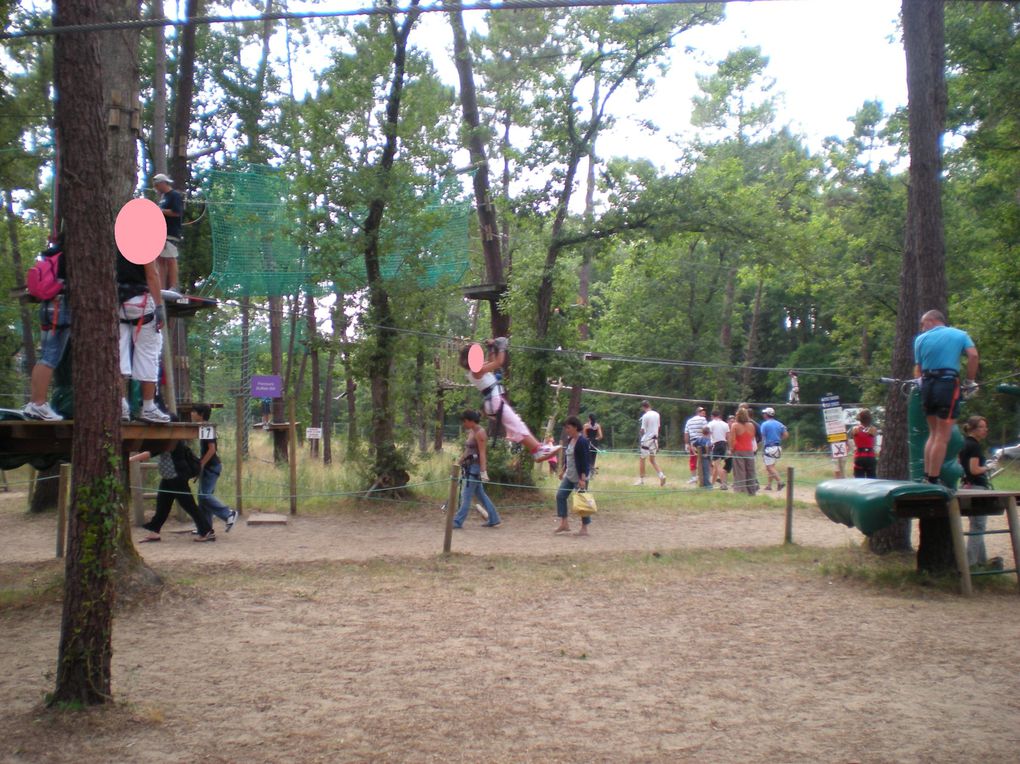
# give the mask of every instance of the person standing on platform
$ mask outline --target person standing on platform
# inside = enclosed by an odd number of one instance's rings
[[[171,186],[173,182],[166,174],[157,174],[153,179],[154,188],[161,195],[158,204],[165,218],[167,231],[164,247],[158,258],[161,280],[168,290],[174,291],[178,290],[178,263],[179,249],[182,240],[184,204],[182,195]]]
[[[872,414],[869,409],[862,409],[858,415],[858,424],[851,428],[849,435],[854,444],[854,453],[853,472],[854,478],[877,478],[877,464],[876,451],[877,429],[873,424]]]
[[[66,256],[63,252],[63,235],[41,254],[46,259],[60,256],[56,264],[56,276],[61,285],[61,291],[52,298],[41,303],[39,311],[40,326],[42,333],[40,356],[32,370],[30,381],[30,400],[21,411],[29,418],[47,421],[60,421],[64,417],[52,409],[47,401],[47,395],[55,369],[60,363],[66,352],[70,338],[71,315],[68,294],[69,285],[66,273]]]
[[[766,491],[771,491],[773,478],[777,484],[776,490],[782,490],[785,486],[778,473],[776,466],[782,455],[782,444],[788,437],[789,433],[784,424],[775,418],[775,410],[771,407],[766,407],[762,412],[764,420],[760,427],[763,441],[763,460],[767,473],[767,480]]]
[[[920,326],[921,332],[914,341],[915,376],[921,379],[920,395],[929,430],[924,452],[924,468],[927,482],[938,483],[947,448],[963,395],[967,395],[978,388],[975,381],[979,366],[979,355],[974,343],[966,332],[946,325],[946,318],[939,310],[929,310],[922,317]],[[967,380],[961,387],[959,372],[960,357],[967,355]]]
[[[226,532],[230,532],[234,526],[238,517],[238,512],[229,508],[214,496],[215,488],[222,471],[222,464],[218,454],[217,439],[214,433],[212,438],[200,438],[200,458],[201,472],[199,478],[198,505],[206,513],[211,527],[214,514],[226,523]],[[210,420],[212,408],[206,404],[195,404],[191,411],[190,416],[193,423],[207,424]]]
[[[686,449],[689,455],[689,467],[691,476],[688,482],[694,484],[698,482],[698,455],[695,441],[701,437],[702,431],[708,422],[705,416],[706,411],[703,406],[698,406],[694,415],[685,422],[684,431],[684,440]]]
[[[463,453],[459,460],[462,470],[462,487],[461,502],[453,521],[453,528],[461,529],[475,497],[481,502],[487,514],[486,527],[496,527],[502,523],[495,506],[487,495],[483,484],[489,480],[487,469],[487,434],[480,425],[481,415],[475,410],[465,410],[461,417],[461,425],[468,433]]]
[[[140,382],[142,404],[141,420],[158,423],[170,422],[170,416],[157,407],[155,400],[163,338],[161,331],[166,319],[162,297],[160,276],[155,262],[140,265],[129,261],[118,252],[116,263],[119,308],[118,313],[120,338],[119,347],[121,372],[127,388],[131,379]],[[122,419],[128,420],[132,417],[127,395],[122,398]]]
[[[659,449],[659,433],[661,420],[659,413],[652,408],[650,402],[646,400],[641,402],[642,414],[639,425],[639,478],[633,485],[643,485],[645,476],[645,460],[647,459],[659,478],[660,486],[664,486],[666,482],[666,477],[664,473],[658,466],[655,460],[655,455]]]

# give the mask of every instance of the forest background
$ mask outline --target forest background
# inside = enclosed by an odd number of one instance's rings
[[[674,448],[693,401],[781,403],[787,396],[789,368],[799,370],[801,401],[811,404],[828,392],[871,406],[883,404],[894,336],[907,203],[906,114],[866,101],[849,119],[847,132],[814,149],[777,118],[778,84],[759,48],[737,47],[698,83],[700,92],[689,105],[696,136],[673,142],[674,155],[655,162],[602,155],[624,91],[639,99],[654,93],[686,31],[722,19],[722,4],[638,8],[558,9],[487,13],[466,37],[477,98],[478,128],[464,127],[463,89],[440,78],[430,41],[416,40],[414,18],[392,23],[388,17],[197,25],[194,50],[194,100],[187,116],[185,151],[189,225],[181,262],[184,287],[224,299],[225,307],[188,324],[193,399],[223,401],[237,386],[240,323],[249,316],[255,374],[272,370],[271,315],[284,322],[283,369],[303,422],[337,427],[348,458],[409,464],[415,451],[432,448],[446,413],[477,403],[474,391],[441,389],[451,373],[452,337],[489,337],[494,326],[509,326],[512,339],[510,386],[515,404],[536,431],[571,411],[595,412],[621,449],[636,442],[637,398],[580,393],[580,387],[655,397]],[[982,381],[1005,379],[1017,371],[1020,207],[1020,8],[1011,2],[946,4],[947,109],[943,201],[950,321],[970,332],[982,352]],[[51,228],[53,160],[52,37],[6,40],[0,86],[0,177],[7,225],[0,239],[0,289],[14,288]],[[217,270],[206,203],[214,172],[253,166],[275,166],[284,179],[287,231],[307,276],[305,287],[277,297],[237,292],[209,277]],[[187,56],[178,33],[147,30],[140,41],[139,191],[156,172],[171,170],[181,141],[172,124]],[[461,251],[444,273],[405,242],[427,240],[438,208],[472,200],[470,184],[487,174],[495,227],[472,220]],[[20,405],[38,337],[33,311],[9,299],[0,304],[0,385],[6,406]],[[982,405],[996,441],[1016,434],[1012,404],[984,391]],[[779,415],[807,441],[824,442],[818,409],[789,407]],[[47,16],[0,2],[3,25],[9,31],[50,25]],[[365,255],[374,202],[379,202],[377,253],[394,267],[374,276]],[[402,33],[406,46],[395,132],[386,130]],[[499,302],[465,300],[462,286],[495,282],[508,287]],[[294,76],[312,60],[326,61],[313,92],[298,96]],[[189,16],[232,12],[230,5],[188,0]],[[497,242],[502,279],[492,279],[491,243]],[[172,9],[154,1],[143,12],[157,16]],[[561,380],[566,389],[557,397],[548,381]],[[472,162],[458,164],[473,138]],[[283,57],[269,42],[283,35]]]

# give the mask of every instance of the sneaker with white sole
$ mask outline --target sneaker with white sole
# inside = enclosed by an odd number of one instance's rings
[[[644,484],[644,479],[639,478],[632,483],[633,486],[643,486]]]
[[[62,421],[64,417],[52,410],[48,403],[37,404],[33,402],[29,402],[22,409],[23,414],[29,418],[46,421]]]
[[[543,444],[533,452],[533,457],[534,461],[539,463],[549,460],[558,453],[562,449],[562,445],[558,444],[553,445]]]
[[[235,510],[231,510],[231,515],[226,521],[226,527],[225,529],[228,534],[231,531],[235,524],[238,517],[238,512]]]
[[[121,417],[122,421],[130,421],[131,417],[130,407],[126,399],[122,397],[121,406]]]
[[[666,477],[664,473],[659,473],[659,475],[660,487],[661,487],[665,486],[666,482]]]
[[[145,421],[156,423],[167,423],[171,421],[170,415],[164,412],[154,405],[153,407],[143,409],[140,415],[140,418]]]

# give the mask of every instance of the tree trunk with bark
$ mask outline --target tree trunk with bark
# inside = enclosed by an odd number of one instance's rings
[[[319,341],[315,312],[316,306],[314,298],[309,290],[305,298],[305,306],[307,326],[307,346],[311,369],[311,427],[322,427],[321,404],[321,377],[319,351],[318,349]],[[313,441],[310,445],[310,454],[314,459],[319,457],[319,441]]]
[[[485,129],[480,122],[471,53],[461,11],[448,2],[451,8],[449,15],[454,41],[454,60],[459,79],[465,141],[470,154],[475,202],[488,283],[502,288],[506,282],[503,266],[498,220],[490,189],[489,167],[485,149]],[[498,297],[490,300],[490,324],[492,336],[509,336],[510,316],[501,310]]]
[[[166,138],[167,116],[167,65],[165,27],[160,25],[152,27],[154,64],[153,89],[153,122],[150,150],[153,174],[167,174],[167,151]],[[149,18],[156,20],[164,19],[162,0],[149,0]]]
[[[70,293],[76,339],[72,346],[74,388],[88,393],[89,405],[78,407],[73,434],[73,470],[63,610],[55,687],[49,705],[76,703],[92,705],[111,701],[112,622],[116,541],[123,495],[119,464],[121,379],[119,374],[117,307],[114,267],[113,207],[110,197],[111,180],[107,160],[109,142],[100,37],[94,33],[59,34],[55,41],[56,121],[61,154],[60,183],[64,190],[62,211],[67,228],[68,277],[77,286]],[[105,19],[98,0],[55,0],[55,26],[99,23]]]

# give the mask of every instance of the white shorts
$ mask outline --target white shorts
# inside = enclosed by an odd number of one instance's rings
[[[166,240],[164,247],[159,256],[160,257],[170,259],[178,259],[178,251],[176,243]]]
[[[502,410],[501,423],[505,431],[506,439],[517,444],[531,434],[529,429],[509,404],[497,399],[490,398],[484,400],[483,407],[486,414],[492,416],[498,416],[502,402]]]
[[[782,453],[782,448],[776,444],[772,446],[766,446],[763,451],[763,461],[765,466],[773,466],[780,460]]]
[[[122,376],[131,378],[140,382],[158,382],[159,366],[163,338],[162,333],[156,330],[156,321],[152,320],[139,325],[137,319],[154,313],[154,304],[146,293],[131,299],[122,305],[118,313],[119,319],[132,319],[131,323],[119,322],[119,333],[120,368]]]
[[[657,437],[641,442],[640,447],[640,455],[643,457],[655,455],[659,450]]]

